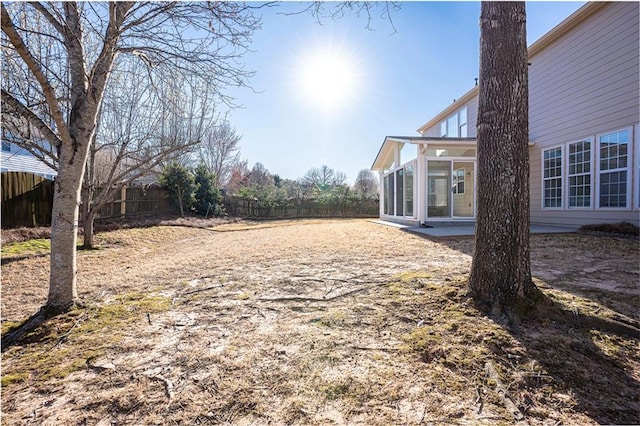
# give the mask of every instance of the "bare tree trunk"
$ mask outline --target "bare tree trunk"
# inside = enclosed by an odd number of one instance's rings
[[[94,236],[94,232],[95,214],[96,212],[94,208],[90,208],[83,211],[83,243],[82,248],[86,250],[90,250],[95,248]],[[88,197],[84,202],[92,199],[92,195],[88,195]]]
[[[60,168],[54,187],[55,192],[52,210],[51,239],[50,279],[47,308],[53,313],[65,311],[76,302],[78,297],[76,276],[77,272],[76,253],[78,221],[78,208],[80,200],[80,192],[84,171],[84,159],[77,157],[71,161],[63,156],[60,161],[68,161],[68,167]]]
[[[178,202],[181,215],[181,217],[184,217],[183,200],[183,194],[182,190],[180,186],[176,186],[177,190]]]
[[[537,292],[531,276],[529,241],[529,211],[528,98],[528,79],[526,37],[526,15],[524,2],[483,2],[481,9],[480,69],[479,106],[477,128],[478,154],[478,197],[475,245],[469,288],[475,299],[490,306],[493,314],[507,313],[512,319],[521,316],[523,306],[534,302]]]

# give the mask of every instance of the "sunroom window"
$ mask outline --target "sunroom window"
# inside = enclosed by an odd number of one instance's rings
[[[403,210],[404,186],[404,176],[403,169],[396,170],[396,216],[404,216]]]
[[[405,193],[405,204],[404,211],[406,216],[413,216],[413,170],[413,165],[407,165],[405,168],[405,175],[404,173],[405,181],[404,187]]]

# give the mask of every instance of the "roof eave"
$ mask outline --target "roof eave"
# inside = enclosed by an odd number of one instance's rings
[[[607,2],[587,2],[587,3],[557,25],[531,45],[528,49],[528,58],[532,57],[593,14],[600,9],[605,6]],[[479,86],[476,85],[461,97],[454,102],[433,118],[416,130],[421,134],[428,129],[442,121],[458,108],[469,101],[478,94]]]

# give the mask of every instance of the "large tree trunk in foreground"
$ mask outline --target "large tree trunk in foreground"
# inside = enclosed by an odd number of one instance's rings
[[[526,15],[524,2],[483,2],[481,9],[479,104],[477,127],[478,159],[478,191],[475,245],[469,288],[475,299],[490,306],[493,314],[521,315],[519,307],[531,304],[538,293],[531,277],[529,242],[530,224],[528,130],[528,63],[526,43]]]

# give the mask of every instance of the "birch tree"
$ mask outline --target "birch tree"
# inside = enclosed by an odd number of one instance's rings
[[[475,299],[489,306],[495,316],[505,314],[512,319],[517,318],[525,306],[535,302],[537,292],[531,276],[529,241],[530,224],[529,219],[528,86],[528,65],[526,39],[526,15],[524,2],[483,2],[481,8],[479,103],[477,130],[478,155],[477,214],[474,252],[469,287]]]
[[[189,75],[219,89],[217,95],[223,101],[232,102],[221,90],[229,85],[245,85],[250,73],[244,70],[239,60],[245,52],[253,32],[260,25],[250,6],[227,2],[166,2],[156,3],[116,2],[104,3],[82,2],[41,2],[19,3],[3,2],[1,6],[2,47],[4,62],[2,84],[3,124],[6,116],[25,123],[55,148],[58,173],[55,183],[51,231],[51,255],[48,299],[45,308],[50,314],[67,310],[77,301],[76,256],[78,213],[81,187],[90,146],[96,132],[100,107],[117,58],[121,55],[133,55],[148,71],[150,78],[161,73]]]

